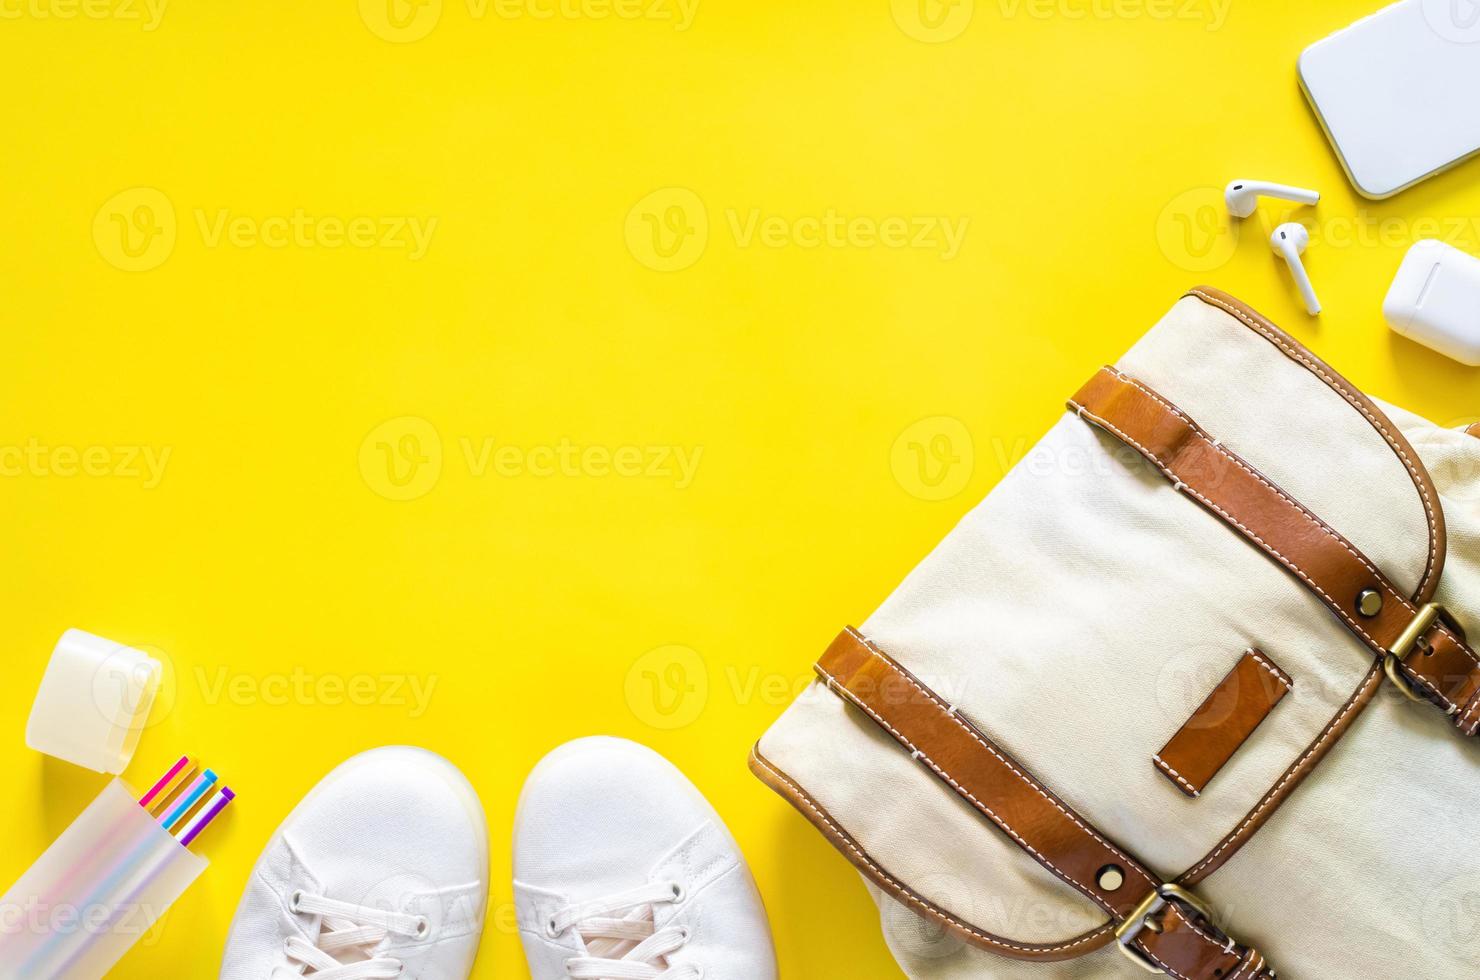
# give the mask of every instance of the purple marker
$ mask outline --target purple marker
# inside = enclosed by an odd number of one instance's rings
[[[182,846],[188,847],[200,833],[235,797],[235,793],[229,788],[224,787],[187,822],[177,835],[177,839]]]

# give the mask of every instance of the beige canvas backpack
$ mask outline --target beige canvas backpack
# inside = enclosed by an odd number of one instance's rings
[[[844,630],[816,664],[818,679],[758,742],[750,764],[861,871],[881,905],[888,942],[906,973],[915,978],[1108,978],[1148,971],[1185,979],[1480,977],[1480,660],[1462,630],[1480,619],[1480,428],[1444,427],[1370,399],[1264,318],[1217,290],[1194,289],[1118,363],[1096,373],[1068,403],[1068,414],[858,629]]]

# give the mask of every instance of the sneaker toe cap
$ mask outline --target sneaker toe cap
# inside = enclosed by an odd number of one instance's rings
[[[705,799],[673,765],[648,748],[621,739],[598,737],[578,740],[556,749],[535,768],[525,784],[516,819],[514,873],[521,883],[577,899],[607,895],[646,883],[649,871],[678,844],[708,821],[719,821]]]

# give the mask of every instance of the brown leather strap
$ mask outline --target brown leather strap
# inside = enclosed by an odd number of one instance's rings
[[[1480,438],[1480,422],[1477,422],[1470,425],[1466,430],[1467,434]]]
[[[1426,521],[1428,536],[1427,562],[1421,578],[1410,598],[1417,604],[1431,603],[1446,563],[1447,531],[1444,511],[1439,504],[1439,493],[1413,446],[1397,427],[1371,399],[1292,337],[1260,314],[1235,298],[1212,287],[1201,286],[1191,289],[1187,295],[1224,312],[1270,344],[1285,357],[1318,380],[1349,405],[1389,448],[1411,479]]]
[[[923,765],[1051,872],[1100,906],[1119,925],[1134,915],[1166,885],[1143,864],[1096,830],[962,715],[881,650],[850,628],[836,639],[815,667],[830,689],[870,717]],[[1171,975],[1186,980],[1221,980],[1273,976],[1257,953],[1232,941],[1189,905],[1174,900],[1147,916],[1152,923],[1127,941],[1134,952]]]
[[[1209,436],[1201,427],[1157,392],[1108,366],[1091,379],[1068,404],[1084,419],[1133,447],[1160,469],[1179,491],[1194,499],[1309,587],[1356,636],[1381,657],[1391,650],[1420,614],[1420,608],[1388,580],[1367,557],[1328,525],[1234,453]],[[1431,701],[1443,708],[1463,734],[1474,736],[1480,729],[1480,661],[1457,626],[1440,618],[1408,650],[1402,651],[1401,671]]]
[[[1234,667],[1197,709],[1188,721],[1153,758],[1154,765],[1180,790],[1191,797],[1197,797],[1293,688],[1292,679],[1263,652],[1251,649],[1244,653]]]
[[[1115,941],[1113,920],[1064,941],[1025,943],[996,935],[961,917],[960,912],[937,905],[879,863],[824,805],[766,756],[758,743],[752,750],[749,762],[752,773],[789,803],[871,882],[901,905],[966,943],[1014,959],[1037,962],[1057,962],[1076,959],[1097,951]]]

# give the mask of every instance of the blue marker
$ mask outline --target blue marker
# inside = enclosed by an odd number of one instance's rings
[[[161,822],[165,830],[170,831],[184,816],[214,785],[218,778],[213,770],[207,769],[194,781],[172,810],[168,812]]]

